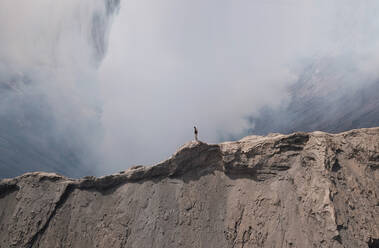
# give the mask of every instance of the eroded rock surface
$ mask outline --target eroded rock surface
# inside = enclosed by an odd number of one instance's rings
[[[97,178],[91,177],[75,180],[55,174],[38,172],[0,181],[0,248],[39,247],[166,247],[302,247],[379,247],[379,128],[354,130],[334,135],[322,132],[296,133],[290,135],[272,134],[266,137],[250,136],[238,141],[212,145],[200,142],[192,142],[182,147],[169,159],[151,167],[137,166],[117,174]]]

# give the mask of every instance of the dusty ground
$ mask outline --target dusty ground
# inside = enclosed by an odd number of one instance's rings
[[[214,145],[192,142],[179,149],[170,159],[151,167],[137,166],[118,174],[97,178],[91,177],[75,180],[53,174],[38,172],[0,181],[0,247],[49,247],[137,247],[292,247],[379,247],[379,128],[354,130],[336,135],[319,132],[286,135],[274,134],[265,137],[250,136],[236,142],[230,142]]]

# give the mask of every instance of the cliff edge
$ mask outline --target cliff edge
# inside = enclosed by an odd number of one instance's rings
[[[271,247],[342,247],[379,247],[379,128],[353,130],[338,134],[331,134],[320,132],[296,133],[288,135],[274,134],[267,136],[249,136],[237,141],[211,145],[200,142],[191,142],[183,146],[169,159],[151,167],[135,166],[118,174],[101,177],[87,177],[80,179],[72,179],[51,173],[36,172],[0,181],[0,248],[39,247],[139,247]]]

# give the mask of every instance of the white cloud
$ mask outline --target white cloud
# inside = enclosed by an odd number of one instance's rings
[[[286,87],[294,82],[305,65],[314,59],[327,56],[348,58],[345,68],[357,68],[358,73],[350,72],[354,79],[349,82],[359,87],[360,79],[377,78],[378,48],[379,4],[372,1],[265,0],[210,0],[206,1],[158,0],[123,0],[119,14],[115,19],[107,42],[108,28],[113,18],[104,18],[106,11],[104,0],[70,0],[60,1],[42,0],[26,1],[5,0],[0,2],[0,81],[10,81],[16,74],[20,78],[31,77],[35,83],[30,88],[47,96],[56,116],[56,130],[65,136],[65,129],[75,130],[76,138],[101,157],[102,173],[108,173],[125,168],[136,163],[152,163],[166,158],[183,143],[193,138],[192,125],[198,125],[200,139],[209,142],[217,142],[243,133],[250,127],[245,118],[256,113],[263,105],[280,106],[287,98]],[[101,109],[101,126],[88,128],[98,116],[97,109]],[[98,13],[104,26],[94,31],[98,23],[93,19]],[[98,65],[103,51],[107,51],[103,63]],[[93,37],[99,31],[101,36]],[[97,48],[100,41],[102,49]]]
[[[106,141],[103,148],[111,167],[122,168],[131,163],[152,163],[165,158],[184,142],[192,139],[192,125],[198,125],[201,139],[207,142],[216,142],[244,132],[249,126],[245,119],[265,105],[273,106],[283,104],[287,98],[286,87],[296,81],[303,59],[353,54],[354,60],[361,51],[357,43],[373,48],[372,44],[378,41],[378,36],[372,34],[376,28],[376,14],[377,4],[369,1],[358,2],[354,1],[280,1],[186,1],[166,0],[160,1],[141,0],[137,1],[125,1],[111,31],[109,52],[100,69],[101,84],[104,102],[103,122],[106,132]],[[362,64],[363,69],[371,69],[373,56],[369,56],[367,62]]]

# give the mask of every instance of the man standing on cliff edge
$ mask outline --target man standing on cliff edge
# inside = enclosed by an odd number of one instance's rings
[[[194,128],[195,141],[198,141],[198,131],[195,125]]]

